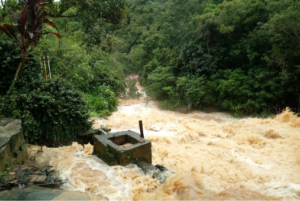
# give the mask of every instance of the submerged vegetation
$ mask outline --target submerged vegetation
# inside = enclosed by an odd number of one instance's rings
[[[30,142],[49,140],[68,140],[83,132],[87,132],[91,127],[90,116],[107,116],[117,109],[118,97],[138,98],[142,96],[135,86],[136,80],[125,82],[125,77],[134,73],[139,73],[139,82],[145,87],[145,91],[150,98],[160,101],[162,109],[173,109],[184,106],[192,102],[195,107],[202,109],[212,108],[229,111],[235,115],[260,115],[265,116],[280,111],[286,107],[297,108],[300,113],[300,63],[299,59],[300,49],[299,1],[290,0],[283,1],[247,0],[136,0],[88,1],[79,0],[54,2],[45,0],[38,12],[44,16],[44,22],[34,31],[31,11],[35,9],[27,7],[27,14],[24,10],[27,1],[6,0],[1,3],[0,17],[1,23],[0,42],[0,97],[0,117],[4,116],[23,119],[24,132]],[[18,26],[14,26],[10,21],[12,17],[19,23],[28,24],[26,32]],[[28,3],[37,4],[38,0],[28,0]],[[17,29],[21,37],[4,32],[17,33]],[[40,33],[55,33],[55,35],[44,35]],[[22,42],[22,35],[26,38],[27,43]],[[11,12],[21,10],[24,14]],[[43,59],[49,57],[49,64]],[[23,44],[19,50],[17,44]]]

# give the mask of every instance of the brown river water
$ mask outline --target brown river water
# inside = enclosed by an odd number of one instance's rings
[[[138,121],[143,120],[145,137],[152,142],[152,148],[153,164],[161,164],[174,171],[174,175],[169,176],[165,184],[161,184],[149,176],[143,174],[134,164],[126,167],[116,166],[109,166],[92,154],[93,146],[89,145],[82,146],[76,143],[71,146],[56,148],[43,147],[43,153],[39,154],[36,159],[40,165],[51,165],[61,173],[61,177],[66,180],[63,189],[88,193],[92,200],[299,200],[300,193],[300,119],[288,109],[275,117],[266,119],[252,118],[244,118],[238,119],[224,113],[205,113],[198,111],[187,114],[159,110],[156,102],[145,103],[141,100],[122,100],[117,111],[107,119],[93,118],[95,122],[94,127],[98,128],[105,123],[112,128],[112,132],[127,130],[139,131],[138,126]]]

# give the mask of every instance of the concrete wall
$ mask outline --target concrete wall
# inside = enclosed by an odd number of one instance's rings
[[[21,124],[21,120],[8,118],[0,118],[0,171],[6,170],[4,169],[13,165],[20,163],[28,158],[28,156],[26,144],[24,139],[23,132]]]

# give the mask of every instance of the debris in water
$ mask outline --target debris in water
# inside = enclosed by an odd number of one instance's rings
[[[47,166],[44,168],[37,168],[31,164],[35,164],[32,161],[28,160],[29,161],[25,161],[24,165],[17,165],[11,168],[15,171],[7,174],[7,176],[3,176],[4,179],[0,181],[0,191],[3,190],[9,190],[14,187],[19,187],[17,188],[22,189],[28,186],[36,185],[43,186],[58,188],[59,188],[62,183],[63,183],[57,172],[53,170],[51,170],[52,166]]]
[[[153,179],[157,179],[161,184],[165,183],[167,179],[170,175],[174,174],[174,172],[163,166],[158,164],[154,166],[144,161],[139,161],[138,163],[137,161],[137,166],[141,168],[141,169],[146,175],[150,175]]]

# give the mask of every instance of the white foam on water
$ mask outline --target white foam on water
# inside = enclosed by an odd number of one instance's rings
[[[77,151],[77,146],[48,150],[44,151],[41,162],[45,162],[47,158],[51,158],[51,164],[62,172],[62,176],[68,181],[64,187],[76,191],[88,192],[94,200],[191,200],[197,199],[208,200],[272,200],[281,199],[288,200],[299,199],[300,189],[300,119],[291,112],[286,111],[274,118],[263,119],[253,118],[234,119],[230,115],[222,113],[212,113],[208,114],[198,111],[187,114],[159,110],[155,101],[147,104],[137,100],[122,100],[117,112],[106,119],[94,118],[96,128],[106,124],[112,128],[112,132],[128,130],[132,130],[139,133],[138,121],[143,120],[145,137],[152,142],[152,156],[153,164],[161,164],[177,172],[167,180],[166,184],[160,185],[154,180],[142,174],[138,168],[132,166],[128,167],[109,167],[95,156],[91,156],[80,146]]]

